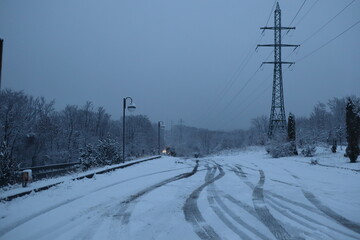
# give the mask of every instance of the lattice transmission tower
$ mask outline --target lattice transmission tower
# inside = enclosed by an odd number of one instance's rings
[[[296,28],[294,27],[281,27],[281,12],[280,7],[278,1],[276,7],[274,14],[274,27],[262,27],[263,31],[268,30],[274,30],[274,44],[261,44],[256,47],[274,47],[274,62],[264,62],[261,64],[274,64],[273,84],[272,95],[272,100],[270,118],[268,134],[269,137],[272,137],[275,132],[279,129],[286,129],[286,121],[284,103],[283,87],[282,70],[282,64],[288,64],[292,65],[295,62],[283,62],[281,59],[281,51],[282,47],[293,47],[297,48],[299,45],[281,44],[282,30],[291,30]]]

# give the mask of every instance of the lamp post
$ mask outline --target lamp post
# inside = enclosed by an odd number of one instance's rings
[[[160,155],[160,130],[161,128],[165,128],[165,126],[163,121],[158,121],[158,155]]]
[[[135,103],[134,105],[133,101],[131,97],[125,97],[127,98],[123,98],[123,149],[122,147],[123,152],[122,161],[125,162],[125,120],[125,112],[126,108],[127,108],[129,112],[133,112],[136,108]],[[126,101],[128,98],[130,101],[130,102],[127,106]]]
[[[0,38],[0,92],[1,90],[1,79],[2,65],[2,57],[3,53],[2,55],[3,51],[3,39]]]

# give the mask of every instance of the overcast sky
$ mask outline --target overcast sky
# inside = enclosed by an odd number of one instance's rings
[[[151,121],[164,121],[168,127],[171,120],[175,124],[182,118],[186,125],[214,129],[236,129],[249,127],[252,118],[263,114],[270,116],[273,65],[265,65],[261,70],[257,71],[262,62],[271,54],[271,48],[260,48],[255,52],[255,44],[273,43],[273,31],[266,31],[262,38],[260,28],[266,25],[274,0],[62,0],[0,0],[0,38],[4,39],[2,87],[21,90],[34,96],[43,96],[49,100],[56,99],[56,109],[61,109],[68,104],[82,105],[89,99],[96,106],[103,106],[116,120],[122,115],[122,97],[132,96],[137,107],[136,113],[148,115]],[[350,3],[352,4],[320,31],[289,56],[291,49],[283,49],[283,61],[297,61],[291,70],[285,65],[283,75],[286,113],[292,112],[297,116],[308,116],[314,105],[334,97],[342,97],[353,94],[360,96],[360,23],[326,46],[308,56],[312,52],[360,20],[360,0],[320,0],[311,8],[317,0],[307,0],[292,25],[297,28],[284,36],[283,43],[300,44]],[[282,26],[288,26],[302,5],[304,0],[279,0],[282,13]],[[273,26],[274,21],[272,13],[268,26]],[[273,54],[267,60],[273,61]]]

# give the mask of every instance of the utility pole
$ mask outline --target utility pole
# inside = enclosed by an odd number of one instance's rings
[[[2,68],[2,62],[3,48],[3,39],[0,39],[0,92],[1,90],[1,82]]]
[[[257,47],[274,47],[274,62],[264,62],[261,64],[274,64],[273,84],[272,95],[272,101],[268,134],[269,137],[272,137],[275,132],[279,129],[286,129],[286,121],[284,103],[283,87],[282,70],[282,64],[288,64],[292,65],[295,62],[283,62],[281,59],[281,51],[282,47],[294,47],[296,48],[301,45],[281,44],[281,30],[291,30],[296,28],[294,27],[281,27],[281,12],[278,1],[276,7],[274,14],[274,27],[262,27],[263,31],[268,30],[274,30],[274,44],[257,45]]]
[[[181,118],[179,122],[180,124],[180,131],[179,144],[182,144],[183,138],[183,124],[184,122]]]
[[[170,132],[170,138],[172,142],[173,140],[173,123],[172,119],[170,123],[171,127]]]

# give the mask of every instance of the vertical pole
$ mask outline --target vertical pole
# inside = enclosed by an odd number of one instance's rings
[[[0,92],[1,90],[1,82],[2,68],[2,62],[3,48],[3,39],[0,39]]]
[[[126,102],[126,98],[124,98],[123,101],[123,146],[122,150],[123,156],[121,157],[123,157],[122,161],[125,162],[125,116]]]
[[[158,155],[160,155],[160,120],[158,123]]]

